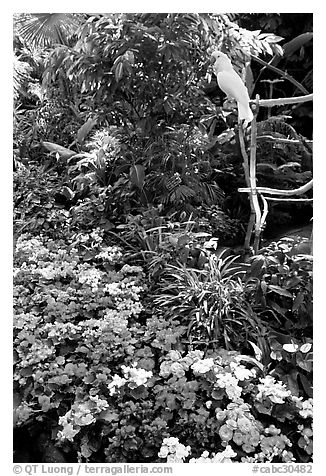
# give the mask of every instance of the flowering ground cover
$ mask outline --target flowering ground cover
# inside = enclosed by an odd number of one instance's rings
[[[183,343],[189,330],[187,316],[176,310],[175,299],[156,308],[150,295],[151,287],[145,267],[128,264],[130,253],[112,241],[112,236],[98,226],[91,230],[75,230],[73,209],[65,214],[65,225],[60,220],[62,210],[55,205],[51,215],[47,215],[46,203],[52,203],[50,193],[45,199],[44,218],[50,227],[40,232],[34,226],[16,239],[14,265],[14,347],[15,361],[14,380],[16,400],[15,417],[16,431],[27,430],[31,438],[41,432],[49,447],[54,447],[65,461],[114,462],[233,462],[310,461],[312,450],[312,399],[282,372],[282,366],[291,369],[284,354],[293,357],[274,335],[266,364],[262,357],[243,354],[240,349],[234,350]],[[242,304],[252,300],[252,284],[249,279],[247,286],[238,282],[236,289]],[[219,286],[230,293],[230,281],[220,276]],[[17,173],[17,192],[25,183],[25,174]],[[307,345],[300,354],[302,360],[309,354],[311,344]],[[208,304],[203,301],[198,308],[201,314]],[[236,312],[236,305],[231,301],[227,309]],[[207,302],[214,305],[207,294],[212,285],[206,289]],[[32,191],[34,198],[40,194],[40,189]],[[301,373],[309,371],[308,360]],[[215,272],[213,284],[219,278]],[[251,267],[257,270],[254,260]],[[22,211],[18,205],[17,216]]]

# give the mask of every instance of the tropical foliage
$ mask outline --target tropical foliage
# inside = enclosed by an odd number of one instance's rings
[[[264,90],[261,75],[265,78],[270,65],[275,67],[271,74],[280,74],[283,61],[301,61],[307,75],[297,78],[293,67],[291,78],[308,90],[311,65],[305,49],[310,46],[311,32],[295,42],[289,25],[283,57],[282,33],[274,34],[270,24],[283,16],[208,14],[16,14],[14,34],[14,311],[14,388],[15,462],[189,462],[311,462],[312,454],[312,255],[301,252],[306,244],[303,239],[279,239],[263,246],[255,256],[244,255],[241,248],[250,211],[247,200],[236,190],[245,183],[235,113],[224,109],[221,93],[212,75],[209,59],[213,48],[227,52],[251,92]],[[284,140],[257,143],[257,175],[260,185],[291,190],[312,178],[310,135],[297,132],[295,121],[286,121],[296,106],[287,106],[258,116],[259,134]],[[271,206],[269,230],[297,214],[298,205]],[[299,207],[301,217],[311,218],[311,204]],[[295,56],[300,45],[301,57]]]

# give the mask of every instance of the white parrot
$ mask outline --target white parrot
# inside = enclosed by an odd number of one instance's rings
[[[227,94],[228,98],[234,98],[237,102],[239,119],[245,121],[244,126],[246,127],[253,118],[253,114],[249,104],[249,96],[248,91],[240,76],[235,71],[230,60],[227,55],[219,51],[215,51],[212,55],[211,60],[213,64],[213,69],[216,76],[218,84],[221,90]]]

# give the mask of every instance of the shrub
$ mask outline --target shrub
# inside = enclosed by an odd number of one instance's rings
[[[187,326],[187,336],[190,343],[194,342],[215,347],[221,346],[228,349],[240,349],[246,346],[246,342],[250,338],[255,341],[261,330],[259,322],[245,299],[245,291],[243,283],[240,278],[245,274],[245,265],[234,262],[238,257],[219,257],[211,253],[207,258],[203,270],[197,270],[180,264],[174,265],[166,265],[165,271],[162,275],[155,294],[153,302],[161,314],[167,318],[178,317],[182,323]]]
[[[312,256],[299,254],[297,250],[300,245],[295,239],[285,238],[260,250],[259,254],[250,259],[250,266],[247,272],[247,279],[245,288],[246,298],[253,308],[266,330],[263,345],[259,345],[261,351],[263,363],[273,368],[274,374],[284,382],[296,396],[312,397],[312,335],[313,311]]]

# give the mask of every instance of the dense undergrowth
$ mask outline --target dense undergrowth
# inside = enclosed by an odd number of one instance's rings
[[[279,37],[243,30],[226,15],[140,14],[86,16],[78,14],[64,16],[72,32],[63,43],[42,49],[24,37],[24,28],[15,37],[19,59],[14,131],[14,427],[15,461],[28,462],[309,462],[312,458],[312,255],[303,252],[302,240],[286,238],[268,244],[255,255],[243,255],[241,248],[249,215],[248,201],[236,190],[245,183],[235,121],[209,94],[209,82],[203,80],[207,71],[207,50],[221,41],[240,70],[252,55],[277,53]],[[294,144],[275,147],[260,142],[257,149],[257,175],[261,184],[286,189],[306,183],[311,177],[311,148],[285,119],[288,109],[276,116],[260,117],[258,131],[276,137],[296,139]],[[270,217],[275,226],[290,220],[292,208],[271,206]],[[299,205],[301,214],[310,215],[311,207]]]
[[[20,168],[15,174],[15,215],[17,227],[24,227],[15,244],[15,313],[14,328],[16,425],[18,433],[23,430],[38,442],[29,457],[73,461],[141,462],[202,460],[223,461],[309,461],[312,450],[311,349],[311,261],[309,256],[291,255],[294,243],[286,240],[270,246],[246,263],[214,254],[208,233],[195,233],[187,221],[169,226],[149,255],[144,251],[135,257],[135,242],[118,243],[118,236],[100,227],[104,221],[100,198],[103,192],[100,187],[90,201],[86,198],[68,209],[55,201],[62,178],[54,171],[46,173],[33,166]],[[194,249],[201,250],[201,261],[192,262],[190,240],[206,240]],[[47,194],[41,186],[46,183]]]

